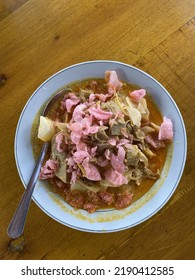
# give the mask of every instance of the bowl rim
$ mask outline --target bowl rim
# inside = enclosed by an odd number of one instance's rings
[[[185,125],[180,111],[175,101],[170,94],[164,87],[164,86],[148,73],[136,67],[129,64],[118,61],[110,60],[91,60],[87,61],[81,62],[68,66],[58,71],[45,80],[32,94],[29,98],[24,106],[19,118],[16,129],[14,143],[14,152],[16,165],[19,176],[22,182],[24,187],[26,188],[26,184],[21,171],[17,156],[17,141],[20,124],[26,109],[31,100],[44,85],[58,75],[63,72],[76,67],[88,64],[105,63],[112,63],[130,68],[143,74],[154,81],[157,85],[158,84],[167,95],[174,106],[178,114],[182,127],[184,144],[183,147],[184,148],[183,153],[183,157],[181,165],[180,172],[177,177],[177,179],[172,190],[163,202],[151,213],[142,219],[130,225],[119,228],[108,230],[97,230],[87,229],[79,227],[74,226],[61,220],[55,216],[54,216],[49,212],[38,202],[34,196],[32,196],[33,201],[35,202],[40,209],[55,220],[62,224],[71,228],[86,232],[97,233],[107,233],[120,231],[134,227],[147,220],[157,213],[168,201],[172,196],[176,189],[181,179],[185,166],[186,159],[187,153],[187,139]]]

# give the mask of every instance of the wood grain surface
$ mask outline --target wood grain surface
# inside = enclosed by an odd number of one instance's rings
[[[0,192],[0,259],[110,259],[195,259],[195,174],[194,170],[195,162],[195,64],[195,1],[191,0],[109,0],[105,1],[101,0],[68,0],[64,1],[54,0],[0,0],[0,131]],[[17,173],[14,156],[14,139],[17,123],[21,112],[28,99],[37,87],[52,74],[65,67],[78,62],[105,59],[121,61],[135,66],[146,71],[162,83],[174,98],[183,116],[186,127],[188,140],[188,154],[184,173],[176,191],[168,203],[155,215],[147,221],[133,228],[121,232],[106,234],[97,234],[80,232],[62,225],[53,220],[45,214],[32,201],[24,233],[20,240],[12,240],[6,235],[7,227],[22,195],[24,189]]]

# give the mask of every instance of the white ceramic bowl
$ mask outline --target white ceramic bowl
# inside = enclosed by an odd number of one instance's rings
[[[90,61],[73,65],[62,70],[52,76],[43,83],[32,95],[26,104],[21,114],[16,131],[15,142],[15,156],[17,168],[24,187],[26,187],[34,167],[35,163],[31,142],[31,134],[32,124],[37,113],[42,105],[60,88],[74,81],[90,78],[103,78],[106,70],[116,70],[120,79],[146,89],[150,93],[163,114],[172,120],[174,127],[174,138],[173,145],[170,147],[166,162],[160,179],[156,182],[149,192],[140,199],[124,210],[110,210],[100,211],[90,214],[83,210],[75,210],[54,193],[50,192],[45,182],[38,181],[34,191],[33,198],[35,202],[44,212],[57,221],[65,225],[79,230],[98,233],[120,231],[134,226],[148,219],[160,210],[170,198],[173,194],[181,178],[185,163],[187,146],[185,126],[179,110],[173,99],[163,86],[155,79],[146,73],[132,66],[120,62],[112,61]]]

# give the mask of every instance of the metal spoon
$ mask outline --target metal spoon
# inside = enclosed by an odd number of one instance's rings
[[[21,236],[24,230],[24,229],[26,218],[31,200],[34,188],[38,179],[39,174],[40,172],[41,166],[45,157],[49,146],[49,142],[45,142],[43,146],[33,172],[31,176],[30,180],[22,197],[14,215],[8,227],[7,232],[8,236],[14,239],[15,239]],[[46,105],[42,113],[42,116],[46,116],[54,103],[63,95],[71,91],[71,89],[67,88],[60,90]]]

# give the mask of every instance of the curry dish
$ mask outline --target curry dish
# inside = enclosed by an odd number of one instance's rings
[[[49,141],[51,145],[45,162],[41,169],[39,179],[48,181],[52,191],[57,192],[68,204],[77,209],[83,209],[91,213],[102,208],[108,208],[123,209],[142,196],[149,190],[160,175],[166,158],[167,147],[173,138],[173,126],[171,120],[162,115],[147,93],[145,89],[138,89],[133,86],[120,81],[115,71],[106,71],[104,79],[91,79],[80,81],[70,85],[71,89],[51,110],[46,117],[40,116],[39,126],[34,134],[33,140],[34,150],[37,151],[44,141]]]

